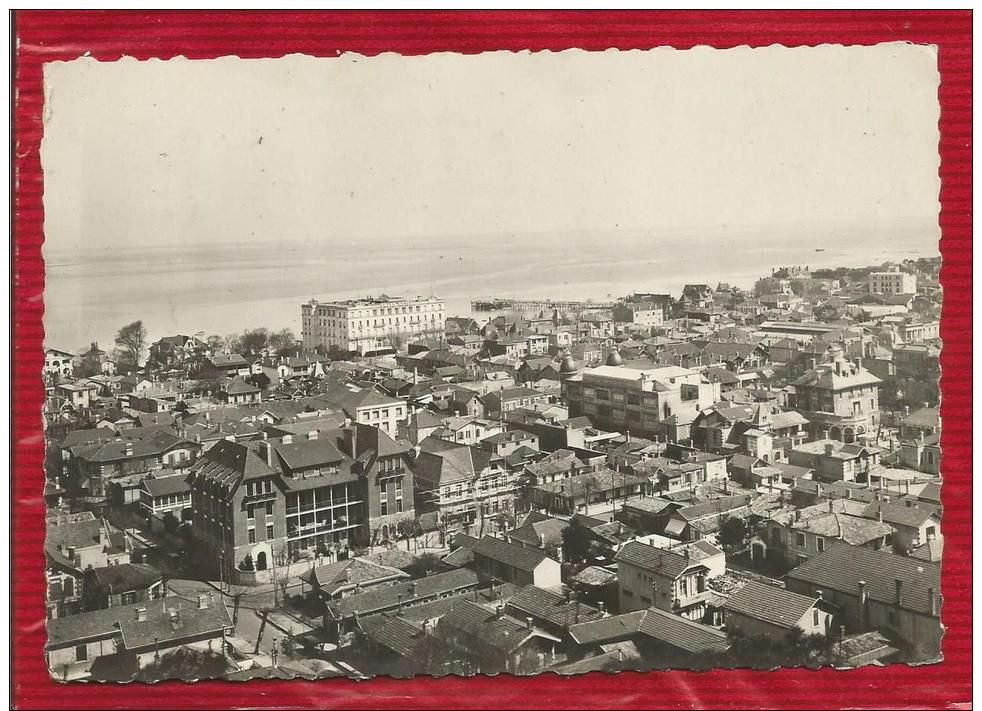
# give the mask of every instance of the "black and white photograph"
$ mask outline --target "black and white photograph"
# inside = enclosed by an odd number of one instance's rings
[[[51,678],[63,683],[558,674],[636,670],[914,665],[941,661],[941,495],[938,58],[936,47],[897,42],[869,46],[759,47],[362,56],[97,61],[88,57],[44,65],[44,366],[46,659]]]

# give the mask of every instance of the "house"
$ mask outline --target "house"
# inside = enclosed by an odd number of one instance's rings
[[[705,563],[696,561],[684,554],[659,548],[636,541],[632,541],[623,546],[614,557],[618,567],[619,609],[622,613],[654,607],[696,621],[702,621],[708,610],[709,589],[707,583],[709,568]]]
[[[50,348],[45,350],[45,356],[43,368],[44,375],[49,379],[71,379],[74,374],[74,363],[75,355],[65,351]]]
[[[83,587],[82,606],[84,611],[97,610],[156,599],[164,596],[165,592],[162,574],[159,570],[147,564],[127,563],[119,563],[95,568],[87,568],[83,573]]]
[[[881,451],[878,447],[855,444],[846,444],[840,441],[829,439],[823,439],[799,445],[792,450],[789,459],[790,464],[811,469],[815,480],[826,483],[835,482],[868,482],[870,473],[880,464]]]
[[[505,539],[520,546],[540,549],[554,556],[561,562],[563,533],[569,525],[568,521],[555,518],[533,511],[526,516],[521,526],[502,533]]]
[[[223,601],[208,594],[200,594],[196,601],[169,598],[155,599],[48,620],[45,653],[50,674],[56,679],[70,681],[90,678],[90,670],[99,658],[116,655],[130,658],[134,671],[151,665],[159,656],[182,647],[220,652],[224,650],[227,636],[232,632],[233,624]]]
[[[99,389],[95,386],[91,384],[68,382],[64,382],[55,386],[55,395],[62,398],[74,409],[86,409],[92,406],[93,400]]]
[[[219,397],[222,402],[231,405],[242,405],[260,403],[262,400],[261,389],[247,382],[242,377],[237,377],[224,384],[219,391]]]
[[[398,425],[408,417],[408,407],[406,401],[381,394],[374,389],[357,387],[353,385],[343,385],[329,388],[323,395],[323,399],[328,408],[343,412],[351,421],[374,426],[384,431],[389,437],[394,438],[398,436]]]
[[[632,640],[643,652],[643,658],[649,666],[678,668],[705,655],[719,654],[729,648],[729,640],[724,632],[661,609],[653,607],[580,623],[570,627],[569,636],[583,654],[598,654],[606,647]]]
[[[47,532],[44,544],[46,563],[46,600],[49,619],[77,613],[82,610],[84,589],[84,570],[128,563],[131,559],[132,544],[126,534],[110,525],[106,520],[95,518],[91,512],[70,515],[54,514],[47,518]]]
[[[940,530],[941,523],[939,509],[931,504],[914,501],[886,501],[882,498],[869,503],[864,509],[862,515],[867,518],[874,519],[882,524],[887,524],[894,530],[893,541],[894,550],[899,554],[908,555],[915,549],[924,544],[936,541],[943,544],[943,537]]]
[[[861,501],[845,498],[831,499],[802,508],[776,513],[765,521],[761,533],[767,556],[787,567],[799,565],[812,556],[822,553],[831,546],[842,544],[876,550],[889,549],[893,543],[893,530],[891,526],[864,515],[867,505]],[[755,555],[759,556],[762,552],[755,549]]]
[[[505,612],[519,619],[531,618],[535,626],[565,641],[569,639],[568,632],[573,625],[603,618],[605,613],[601,610],[575,599],[570,595],[566,595],[532,585],[528,585],[518,590],[508,601],[505,606]]]
[[[732,495],[682,507],[673,513],[665,526],[664,535],[683,541],[694,541],[717,534],[723,522],[728,518],[747,518],[750,514],[750,504],[753,499],[751,495]]]
[[[815,556],[786,574],[785,581],[787,590],[808,596],[822,589],[824,599],[837,607],[837,620],[850,633],[877,630],[888,631],[907,642],[911,648],[909,658],[927,660],[939,658],[943,630],[940,620],[940,565],[887,552],[844,546],[834,546],[822,554]]]
[[[348,558],[313,568],[299,576],[302,583],[311,587],[310,593],[302,593],[309,597],[315,597],[324,601],[337,600],[350,595],[368,591],[374,588],[408,580],[410,576],[402,570],[382,565],[360,558]]]
[[[142,480],[139,492],[140,506],[147,515],[162,518],[168,513],[172,513],[179,522],[190,517],[191,499],[191,488],[184,474],[171,469],[163,469],[152,473]]]
[[[830,348],[828,359],[793,382],[795,391],[794,406],[810,423],[811,436],[821,439],[828,438],[849,444],[874,438],[879,422],[878,389],[882,382],[857,362],[847,358],[842,347],[837,345]]]
[[[545,402],[547,398],[547,394],[531,388],[518,386],[501,389],[496,392],[491,392],[481,397],[485,410],[489,413],[506,413],[519,408],[523,408]]]
[[[513,510],[517,475],[504,467],[502,460],[494,458],[491,453],[481,448],[448,441],[435,437],[428,437],[419,444],[414,464],[416,508],[422,513],[436,512],[444,530],[455,530],[473,525],[480,519]]]
[[[647,482],[646,478],[627,472],[618,472],[605,467],[583,472],[549,482],[531,486],[528,490],[529,501],[533,507],[560,515],[570,515],[577,512],[589,514],[590,505],[601,505],[621,499],[625,500],[641,493]]]
[[[447,598],[476,590],[481,587],[477,575],[471,570],[461,568],[413,580],[405,580],[382,585],[377,585],[362,591],[356,590],[326,602],[324,626],[331,636],[344,642],[347,634],[351,632],[359,617],[372,615],[417,606],[443,598]]]
[[[447,642],[454,649],[462,650],[463,659],[458,660],[467,670],[476,673],[494,673],[531,674],[543,669],[546,659],[552,659],[561,640],[540,629],[535,628],[530,620],[519,621],[505,614],[502,608],[493,610],[463,599],[440,619],[434,632],[437,637]]]
[[[917,439],[901,442],[900,461],[905,465],[919,472],[936,475],[940,474],[941,449],[940,442],[940,433],[927,436],[922,435]]]
[[[728,597],[722,606],[726,616],[726,628],[729,634],[738,634],[748,638],[763,637],[776,642],[783,642],[794,629],[802,634],[828,636],[832,630],[833,620],[832,608],[824,604],[821,595],[805,595],[755,581],[751,581]]]
[[[539,447],[538,437],[521,430],[512,430],[507,432],[501,431],[482,438],[478,446],[499,457],[505,457],[523,448],[538,451]]]
[[[518,586],[531,585],[542,588],[555,588],[561,586],[561,567],[558,561],[551,559],[540,549],[528,548],[500,539],[485,535],[471,549],[474,559],[474,568],[483,578],[494,579],[514,584]]]

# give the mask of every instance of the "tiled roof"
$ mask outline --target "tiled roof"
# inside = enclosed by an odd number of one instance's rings
[[[222,629],[232,628],[232,622],[224,603],[215,596],[204,609],[199,609],[196,603],[172,598],[164,598],[52,619],[47,622],[48,648],[70,647],[86,639],[110,637],[120,635],[124,648],[128,650],[143,650],[154,645],[168,646],[205,635],[221,636]],[[137,608],[146,609],[146,620],[137,620]],[[176,619],[170,612],[177,611]]]
[[[380,565],[358,558],[345,559],[318,567],[301,576],[305,580],[312,585],[317,586],[331,597],[340,589],[368,582],[377,582],[410,578],[408,574],[398,569]]]
[[[220,485],[226,485],[233,488],[240,481],[271,476],[277,473],[267,465],[266,461],[256,452],[245,445],[224,440],[218,441],[201,455],[192,467],[189,481],[194,481],[200,478],[206,479]]]
[[[466,569],[457,569],[411,581],[401,582],[355,594],[327,603],[327,611],[336,619],[344,619],[357,614],[368,615],[396,607],[400,600],[405,604],[431,597],[475,586],[479,580],[474,572]]]
[[[655,547],[636,541],[631,541],[618,551],[614,561],[627,563],[670,578],[676,578],[689,568],[699,564],[684,555]]]
[[[932,588],[936,598],[940,592],[940,565],[887,552],[852,546],[833,546],[825,552],[812,557],[788,573],[785,579],[805,582],[817,589],[833,590],[858,597],[859,593],[858,581],[865,580],[870,599],[893,605],[896,600],[896,580],[902,580],[902,607],[925,615],[930,614],[930,600],[927,592]]]
[[[325,433],[323,437],[319,435],[314,440],[304,439],[287,444],[278,444],[274,446],[276,453],[287,470],[300,470],[327,464],[339,464],[345,461],[345,456],[339,451],[334,438]]]
[[[680,616],[655,608],[649,608],[640,624],[640,633],[688,653],[697,654],[722,651],[729,646],[727,635],[711,627],[694,622]]]
[[[558,627],[567,628],[574,624],[600,618],[603,614],[597,608],[575,601],[568,600],[562,595],[530,585],[522,588],[509,600],[506,610],[520,618],[526,615]]]
[[[152,566],[144,564],[123,563],[92,569],[92,573],[99,587],[109,590],[114,594],[145,589],[162,580],[162,573]]]
[[[533,572],[548,556],[540,549],[531,549],[489,536],[485,536],[476,543],[472,549],[475,556],[481,556],[527,572]]]
[[[920,505],[916,503],[906,505],[910,502],[897,503],[893,502],[873,501],[867,506],[862,515],[866,517],[876,519],[881,513],[883,522],[895,525],[913,527],[919,527],[937,514],[935,508],[929,504]]]
[[[819,598],[802,595],[777,587],[755,581],[751,581],[730,596],[723,604],[723,608],[727,611],[786,628],[793,627],[817,602]]]
[[[573,625],[569,630],[570,636],[578,645],[592,645],[625,638],[639,633],[641,624],[647,612],[645,609],[620,615],[605,617]]]
[[[142,483],[142,487],[154,497],[157,497],[187,492],[190,488],[185,475],[177,474],[173,474],[169,476],[153,476],[145,478]]]
[[[522,645],[533,633],[524,625],[505,616],[500,616],[486,608],[468,601],[459,601],[439,622],[440,627],[446,626],[461,631],[484,644],[506,653],[510,653]]]

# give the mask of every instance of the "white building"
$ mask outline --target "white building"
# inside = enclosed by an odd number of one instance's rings
[[[876,294],[917,294],[917,281],[915,275],[903,272],[896,268],[890,271],[870,273],[870,292]]]
[[[325,303],[314,300],[302,305],[302,340],[305,349],[312,350],[318,347],[329,348],[333,346],[346,351],[357,351],[360,355],[396,350],[401,343],[429,336],[436,337],[443,333],[446,314],[444,301],[433,296],[410,299],[383,295],[364,299]]]

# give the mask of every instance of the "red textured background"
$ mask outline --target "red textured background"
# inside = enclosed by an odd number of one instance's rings
[[[18,708],[423,707],[474,708],[704,707],[831,708],[967,707],[971,693],[971,11],[889,11],[411,12],[23,11],[15,13],[15,150],[13,328],[13,659],[11,664],[15,703]],[[43,449],[40,412],[42,401],[42,179],[40,161],[43,62],[73,59],[87,52],[99,60],[112,61],[122,56],[201,59],[233,54],[244,57],[275,57],[295,52],[328,57],[346,49],[369,55],[389,50],[411,55],[443,51],[637,48],[754,45],[870,44],[899,40],[938,45],[941,76],[941,212],[944,302],[941,326],[944,341],[942,391],[945,550],[943,572],[944,663],[916,668],[759,672],[743,671],[595,674],[568,679],[549,674],[534,678],[376,680],[358,683],[348,680],[186,684],[62,685],[50,680],[44,664],[43,501],[41,497]]]

